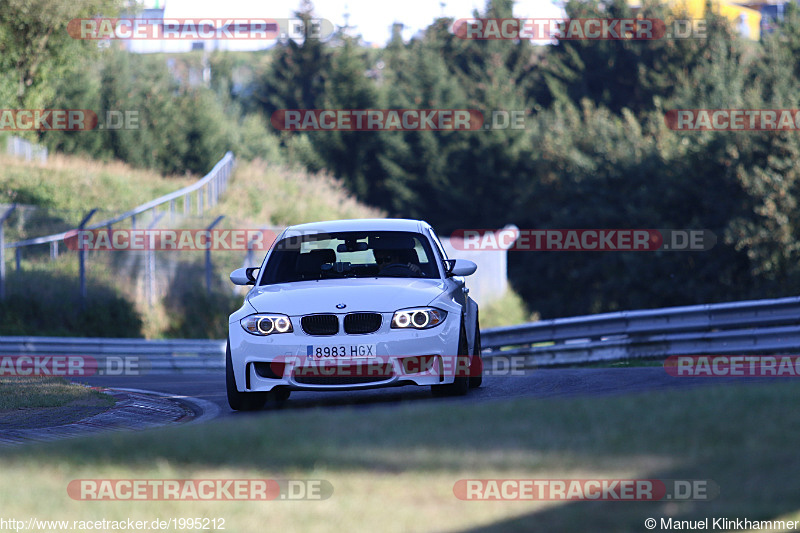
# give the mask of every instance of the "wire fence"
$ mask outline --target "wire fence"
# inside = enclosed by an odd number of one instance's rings
[[[21,205],[0,205],[0,300],[6,296],[6,253],[13,252],[15,271],[20,272],[25,264],[42,260],[46,254],[53,261],[66,252],[78,252],[78,278],[81,302],[85,302],[87,294],[86,275],[87,262],[90,256],[105,268],[135,263],[137,255],[146,254],[144,276],[148,293],[147,300],[152,303],[156,293],[156,249],[138,250],[130,247],[131,258],[122,262],[102,254],[105,250],[92,251],[92,247],[77,239],[82,235],[91,236],[101,231],[109,235],[122,231],[132,236],[135,230],[143,229],[151,231],[157,228],[184,226],[194,224],[201,229],[208,228],[207,211],[217,205],[221,194],[225,191],[235,163],[234,155],[229,151],[206,176],[189,186],[141,205],[129,211],[115,216],[97,207],[79,215],[80,222],[75,224],[77,214]],[[210,250],[205,250],[206,272],[211,272]],[[210,276],[206,274],[206,289],[211,290]]]
[[[15,136],[9,136],[6,140],[6,154],[14,156],[21,157],[28,161],[38,161],[42,163],[46,163],[48,158],[48,152],[47,148]]]

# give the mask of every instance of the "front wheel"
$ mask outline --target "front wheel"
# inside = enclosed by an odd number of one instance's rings
[[[233,410],[240,411],[252,411],[261,409],[265,405],[267,398],[267,393],[242,393],[237,390],[232,364],[232,360],[229,341],[226,347],[226,379],[227,397],[229,405]]]
[[[462,321],[461,331],[460,332],[457,362],[454,369],[455,375],[453,384],[439,385],[432,385],[431,388],[432,393],[435,397],[454,396],[466,395],[470,387],[470,380],[467,362],[468,362],[468,348],[466,331]]]

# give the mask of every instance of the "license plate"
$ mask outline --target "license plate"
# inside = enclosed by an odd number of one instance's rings
[[[376,350],[374,344],[359,344],[355,345],[348,344],[330,345],[321,346],[307,345],[307,358],[312,359],[362,359],[376,357]]]

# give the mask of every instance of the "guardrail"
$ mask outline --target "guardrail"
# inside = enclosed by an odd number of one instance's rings
[[[514,326],[482,330],[482,343],[487,361],[498,356],[517,356],[524,359],[524,367],[573,364],[641,358],[661,358],[681,354],[744,354],[777,352],[788,353],[800,350],[800,297],[786,298],[620,312],[548,320]],[[0,337],[0,355],[88,355],[100,359],[111,356],[138,356],[147,358],[151,372],[173,372],[224,368],[225,340],[177,340],[104,339],[29,337]]]
[[[158,214],[158,207],[168,203],[170,218],[176,214],[176,200],[182,200],[183,214],[188,215],[192,208],[191,194],[196,192],[197,198],[195,210],[198,216],[202,216],[205,206],[212,207],[218,203],[219,197],[225,190],[235,163],[234,154],[229,151],[213,168],[209,173],[193,184],[138,206],[122,214],[91,225],[86,225],[98,208],[88,211],[77,228],[78,230],[111,229],[114,225],[130,218],[133,229],[137,228],[137,216],[153,210],[152,224],[156,223],[164,213]],[[2,223],[14,212],[16,206],[12,205],[0,215],[0,298],[4,298],[5,274],[5,248],[15,248],[15,262],[17,272],[21,269],[22,249],[29,246],[50,244],[51,257],[55,258],[59,252],[58,243],[74,233],[75,229],[45,236],[8,243],[4,242]],[[81,297],[85,300],[85,278],[84,265],[87,255],[87,250],[79,250]]]
[[[114,367],[117,362],[122,365],[127,364],[123,358],[139,358],[133,361],[136,367],[145,373],[168,373],[217,369],[224,369],[225,346],[226,340],[185,339],[153,340],[114,338],[83,338],[19,336],[15,337],[0,337],[0,357],[10,355],[45,356],[66,356],[75,355],[95,358],[99,369]]]
[[[515,326],[496,328],[482,332],[482,346],[490,351],[486,355],[524,355],[528,364],[536,366],[644,358],[659,358],[681,354],[741,354],[800,350],[800,297],[782,298],[609,313],[548,320]]]

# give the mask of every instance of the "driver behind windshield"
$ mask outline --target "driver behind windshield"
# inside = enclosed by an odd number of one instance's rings
[[[373,252],[376,262],[379,268],[379,275],[386,273],[391,270],[395,271],[399,268],[406,268],[415,274],[420,275],[422,274],[422,270],[419,265],[414,262],[406,260],[406,261],[403,260],[401,251],[395,250],[381,250],[375,249]]]

